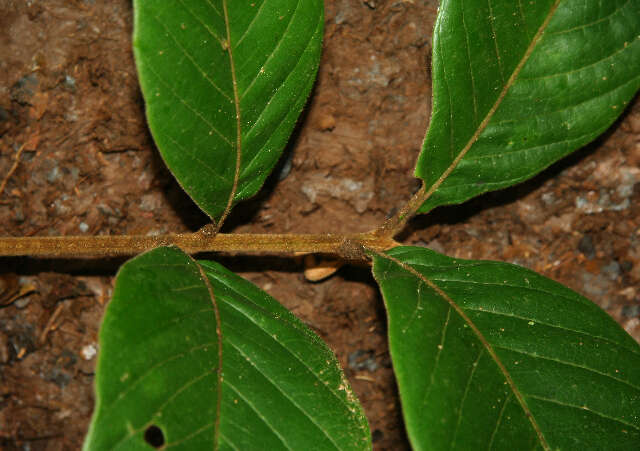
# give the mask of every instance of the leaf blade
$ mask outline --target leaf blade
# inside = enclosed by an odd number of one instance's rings
[[[596,306],[567,288],[522,268],[496,262],[455,260],[425,249],[405,247],[374,257],[374,275],[381,287],[388,311],[391,351],[400,390],[407,428],[415,449],[481,448],[520,449],[539,447],[546,449],[586,447],[592,449],[618,443],[621,447],[629,446],[640,437],[640,348],[610,317]]]
[[[176,248],[159,248],[141,255],[126,263],[118,274],[113,296],[100,331],[100,351],[96,376],[96,406],[84,449],[113,449],[123,446],[129,449],[149,449],[144,437],[147,427],[154,425],[161,430],[166,444],[182,449],[203,445],[212,449],[216,446],[220,405],[220,387],[222,348],[219,335],[217,307],[210,285],[195,262]]]
[[[319,63],[323,25],[323,3],[319,0],[265,0],[254,2],[229,2],[225,0],[198,1],[194,0],[148,1],[134,1],[134,51],[141,85],[147,108],[147,117],[154,139],[165,162],[180,184],[205,213],[221,225],[234,204],[253,195],[259,190],[280,156],[311,89]]]
[[[325,449],[358,450],[372,448],[367,420],[334,355],[321,339],[270,296],[215,262],[196,262],[177,248],[159,248],[128,261],[120,271],[100,334],[100,353],[96,379],[97,403],[84,449],[150,449],[144,435],[150,425],[158,426],[164,438],[164,446],[179,449]]]
[[[434,82],[434,104],[431,122],[414,174],[425,182],[425,199],[419,211],[424,213],[437,206],[462,202],[483,192],[503,188],[526,180],[577,148],[589,142],[605,130],[621,112],[640,85],[640,40],[637,36],[640,20],[636,12],[640,6],[638,0],[620,0],[609,2],[601,8],[597,2],[562,1],[522,2],[489,0],[485,3],[443,2],[435,27],[433,64]]]
[[[201,261],[202,265],[219,297],[224,341],[225,362],[232,360],[233,364],[224,366],[223,397],[221,420],[221,434],[229,440],[229,447],[235,449],[370,449],[371,443],[368,425],[362,409],[344,376],[335,357],[320,338],[268,295],[215,262]],[[241,434],[240,419],[255,425],[266,434]],[[285,366],[272,362],[288,362]]]

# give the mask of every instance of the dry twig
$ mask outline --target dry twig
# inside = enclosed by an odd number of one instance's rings
[[[15,157],[14,162],[12,166],[5,177],[0,185],[0,196],[2,196],[8,181],[11,177],[17,168],[19,164],[21,155],[26,143],[24,143],[18,150]]]

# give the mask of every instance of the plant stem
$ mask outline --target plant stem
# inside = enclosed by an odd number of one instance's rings
[[[424,184],[423,184],[420,189],[416,192],[403,208],[397,212],[394,216],[386,220],[381,226],[374,230],[371,234],[380,237],[392,238],[402,230],[410,218],[414,216],[420,207],[431,193],[426,191]]]
[[[57,258],[100,257],[127,256],[138,254],[160,246],[176,246],[189,254],[208,252],[247,253],[278,253],[282,254],[303,253],[316,253],[333,254],[349,260],[367,260],[365,249],[383,251],[400,244],[392,238],[402,229],[431,193],[426,191],[423,185],[399,212],[376,229],[368,233],[352,234],[216,234],[215,227],[206,227],[195,233],[157,235],[159,236],[135,235],[64,236],[52,237],[0,237],[0,256],[27,256]]]
[[[0,237],[0,256],[30,256],[64,258],[124,256],[137,254],[160,246],[175,245],[190,254],[204,252],[283,253],[287,254],[300,252],[307,253],[322,253],[338,255],[344,259],[361,260],[366,259],[364,248],[385,250],[398,244],[393,239],[371,233],[346,235],[330,234],[213,234],[205,230],[194,233],[148,236],[144,235],[100,236],[23,237]]]

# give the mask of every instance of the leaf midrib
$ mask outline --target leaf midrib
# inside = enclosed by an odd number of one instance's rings
[[[242,159],[242,137],[241,120],[240,99],[238,91],[237,75],[236,75],[232,41],[227,3],[227,0],[222,0],[223,9],[226,34],[226,51],[228,52],[230,65],[233,91],[233,101],[236,113],[236,164],[232,186],[225,209],[217,223],[215,229],[215,233],[219,232],[233,205],[233,201],[237,191]],[[206,1],[211,4],[209,0]]]
[[[221,325],[221,320],[216,298],[214,292],[213,287],[203,268],[196,260],[189,256],[189,260],[196,265],[200,276],[203,283],[207,289],[214,313],[216,322],[215,327],[216,334],[218,341],[218,355],[217,378],[216,391],[217,389],[216,410],[216,416],[214,426],[214,449],[218,451],[219,445],[220,417],[222,397],[223,367],[223,339]]]
[[[460,162],[477,141],[491,120],[509,91],[516,81],[522,69],[535,49],[542,35],[552,19],[557,8],[562,0],[555,0],[543,22],[532,39],[528,47],[501,91],[496,100],[479,125],[474,133],[453,161],[435,182],[424,193],[418,206],[423,205],[437,190],[451,174],[456,168]]]

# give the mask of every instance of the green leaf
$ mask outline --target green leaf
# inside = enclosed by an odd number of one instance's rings
[[[96,377],[96,407],[85,446],[85,450],[124,449],[152,450],[145,437],[154,425],[162,436],[165,448],[191,450],[210,449],[274,450],[283,449],[353,450],[371,449],[368,425],[362,409],[344,376],[335,357],[321,339],[266,293],[213,262],[196,262],[176,248],[159,248],[125,263],[118,275],[113,298],[108,307],[100,334],[100,351]]]
[[[223,371],[223,394],[220,427],[220,447],[226,449],[276,450],[281,449],[306,450],[359,450],[372,448],[367,420],[334,355],[321,339],[270,296],[253,285],[214,262],[199,261],[213,286],[220,311],[222,326],[224,356]]]
[[[460,203],[481,193],[506,187],[530,178],[559,159],[592,140],[604,131],[623,110],[640,85],[640,0],[538,0],[534,1],[496,0],[476,1],[442,0],[433,37],[433,108],[431,121],[414,174],[425,181],[425,200],[419,211],[426,212],[439,205]]]
[[[316,0],[135,0],[134,50],[151,132],[164,160],[183,188],[208,215],[221,223],[232,205],[255,194],[260,188],[281,154],[312,87],[320,57],[323,27],[323,1]]]
[[[158,428],[166,446],[183,450],[214,449],[219,426],[217,418],[220,407],[222,345],[219,335],[217,309],[211,286],[196,262],[176,248],[159,248],[132,259],[121,268],[117,276],[113,297],[107,309],[100,332],[100,348],[96,374],[96,404],[89,432],[84,445],[85,450],[125,449],[130,450],[148,450],[153,449],[145,440],[145,433],[150,434],[152,425]]]
[[[513,450],[536,449],[635,449],[640,441],[640,347],[599,307],[567,288],[526,269],[500,262],[456,260],[423,248],[400,247],[374,257],[374,275],[381,287],[388,312],[391,355],[399,387],[406,426],[414,449],[496,449]]]

